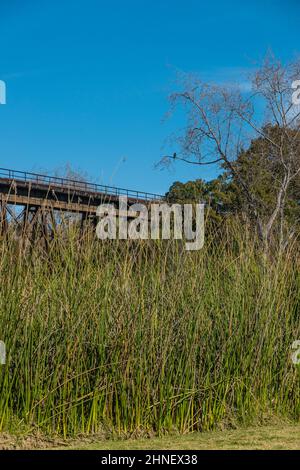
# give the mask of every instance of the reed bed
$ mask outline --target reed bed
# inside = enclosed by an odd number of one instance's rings
[[[247,229],[231,221],[223,224],[221,229],[207,233],[204,248],[197,252],[187,252],[180,241],[99,241],[89,231],[79,240],[77,229],[70,227],[68,233],[57,234],[47,250],[37,242],[33,249],[24,250],[21,243],[10,236],[0,240],[0,337],[7,345],[7,364],[0,366],[0,431],[12,430],[20,426],[66,437],[103,431],[116,434],[143,433],[162,433],[175,430],[183,433],[241,424],[248,424],[275,416],[297,421],[300,415],[299,372],[290,359],[292,342],[300,337],[300,255],[296,245],[283,255],[267,260],[262,257]]]

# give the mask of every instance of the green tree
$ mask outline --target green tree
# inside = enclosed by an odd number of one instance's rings
[[[201,179],[184,183],[176,181],[171,186],[169,190],[166,194],[166,199],[170,202],[192,203],[201,201],[204,202],[209,209],[209,214],[211,218],[220,221],[222,217],[236,211],[238,207],[238,194],[234,183],[227,178],[225,173],[217,178],[207,182]]]
[[[260,137],[253,140],[247,150],[242,150],[234,164],[235,173],[239,174],[250,190],[257,202],[259,211],[261,218],[265,221],[269,220],[276,206],[284,175],[284,168],[281,161],[276,152],[276,146],[279,146],[282,139],[282,129],[276,126],[269,125],[264,127],[263,131],[266,137]],[[281,206],[277,222],[277,230],[284,230],[284,224],[294,231],[299,231],[300,219],[300,173],[298,172],[292,180],[286,191],[284,202]],[[295,153],[293,165],[293,171],[300,167],[300,142],[297,135],[298,131],[294,129],[288,129],[288,136],[291,141],[295,141],[298,147],[294,149]],[[233,180],[238,203],[241,209],[249,214],[249,204],[244,192],[240,190],[237,179],[234,175]],[[282,150],[284,154],[288,154],[288,146]]]

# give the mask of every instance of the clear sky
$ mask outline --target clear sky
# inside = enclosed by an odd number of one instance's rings
[[[0,166],[22,170],[52,172],[69,162],[74,168],[83,170],[99,182],[148,191],[164,193],[173,181],[214,177],[216,169],[207,169],[178,164],[172,172],[155,170],[154,165],[167,150],[177,150],[165,148],[165,140],[177,127],[178,121],[162,121],[168,107],[167,96],[173,90],[176,71],[197,72],[205,78],[223,82],[242,79],[243,73],[264,56],[269,47],[283,61],[291,59],[300,50],[300,0],[294,0],[125,0],[0,0],[0,78],[7,83],[7,105],[0,105]]]

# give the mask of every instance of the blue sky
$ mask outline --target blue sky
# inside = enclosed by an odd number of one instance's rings
[[[167,150],[165,139],[178,128],[179,122],[175,119],[164,122],[163,118],[168,109],[167,95],[174,90],[175,71],[197,72],[206,79],[221,81],[243,80],[243,74],[271,48],[282,61],[292,59],[300,49],[299,25],[300,17],[300,2],[296,0],[216,0],[212,1],[176,0],[122,0],[0,0],[0,79],[5,80],[7,87],[7,105],[0,105],[0,166],[22,170],[52,172],[69,162],[76,169],[81,169],[98,182],[159,193],[164,193],[173,181],[214,177],[217,170],[211,167],[206,169],[179,164],[171,171],[155,169],[154,165]]]

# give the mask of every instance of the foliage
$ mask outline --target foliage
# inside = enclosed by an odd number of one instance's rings
[[[223,216],[235,212],[238,204],[237,190],[234,184],[226,179],[226,175],[222,175],[215,179],[207,182],[201,179],[198,179],[194,181],[189,181],[186,183],[182,183],[177,181],[173,183],[166,195],[166,200],[171,203],[174,202],[187,203],[204,202],[209,209],[209,214],[212,219],[216,221],[221,221]]]
[[[271,215],[275,207],[281,179],[281,167],[273,153],[273,146],[270,141],[275,142],[282,137],[276,126],[265,126],[264,133],[268,138],[260,137],[252,140],[248,148],[241,150],[236,160],[233,164],[236,174],[239,174],[250,189],[253,196],[257,202],[257,206],[262,218],[267,220]],[[165,196],[171,202],[177,201],[184,202],[195,202],[201,200],[211,209],[210,214],[213,219],[220,221],[224,215],[239,213],[250,214],[249,201],[234,175],[225,171],[217,178],[207,182],[201,179],[197,179],[186,183],[174,182]],[[300,228],[300,172],[291,183],[287,192],[284,208],[284,217],[286,225],[299,232]],[[300,162],[300,143],[298,157]],[[296,132],[291,130],[291,135]],[[277,231],[279,226],[277,223]]]
[[[276,201],[282,178],[282,169],[281,164],[274,155],[274,147],[273,143],[279,142],[282,137],[278,126],[271,126],[269,125],[264,128],[264,133],[268,138],[260,137],[253,140],[247,150],[242,150],[239,155],[234,165],[238,172],[249,187],[252,193],[258,202],[260,212],[265,219],[269,218],[276,205]],[[300,172],[292,182],[287,192],[284,210],[286,222],[292,225],[298,225],[298,231],[300,227]],[[241,209],[247,211],[248,202],[243,192],[239,190],[239,201]],[[297,157],[300,165],[300,141],[298,145]],[[290,129],[289,133],[294,136],[297,131]],[[236,188],[238,191],[238,185],[236,184]]]

